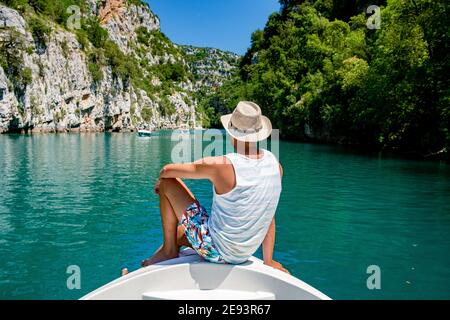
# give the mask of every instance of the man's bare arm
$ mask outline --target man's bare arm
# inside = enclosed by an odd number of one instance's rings
[[[275,218],[273,218],[268,230],[268,231],[264,239],[262,244],[263,256],[264,262],[267,264],[271,263],[273,259],[273,253],[275,241]]]
[[[213,179],[215,175],[216,168],[215,164],[217,164],[221,161],[221,157],[208,157],[196,161],[192,163],[182,164],[171,164],[165,165],[162,169],[160,173],[160,178],[175,178],[198,179]]]
[[[276,227],[275,220],[275,216],[273,218],[267,232],[262,244],[263,256],[264,263],[267,265],[285,272],[289,273],[287,269],[286,269],[278,262],[273,259],[273,254],[275,242]],[[283,169],[280,163],[279,166],[281,179],[283,176]]]
[[[282,264],[274,260],[273,259],[273,255],[275,240],[275,218],[273,218],[268,230],[268,231],[262,244],[263,256],[264,264],[288,273],[290,272],[282,266]]]

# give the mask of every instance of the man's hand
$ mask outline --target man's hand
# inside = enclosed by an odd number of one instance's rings
[[[159,188],[161,180],[161,178],[158,178],[156,182],[155,181],[154,190],[155,194],[159,195]]]
[[[264,262],[264,264],[276,269],[280,270],[289,274],[290,274],[288,270],[283,267],[282,264],[274,260],[272,260],[270,261]]]

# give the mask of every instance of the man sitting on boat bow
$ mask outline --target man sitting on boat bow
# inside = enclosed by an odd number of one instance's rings
[[[178,257],[181,246],[191,247],[206,260],[215,263],[239,264],[248,260],[262,244],[264,264],[288,272],[283,266],[272,258],[275,239],[275,214],[281,191],[282,168],[275,156],[270,151],[258,148],[258,142],[266,139],[271,135],[272,127],[270,120],[261,114],[261,109],[256,103],[241,101],[232,114],[222,116],[221,121],[231,139],[236,152],[221,156],[204,158],[189,164],[170,164],[163,167],[154,188],[155,193],[160,196],[160,209],[164,239],[163,245],[149,258],[142,262],[143,267]],[[213,200],[210,214],[180,179],[209,179],[213,185]]]

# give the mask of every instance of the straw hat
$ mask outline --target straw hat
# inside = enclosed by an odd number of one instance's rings
[[[230,136],[240,141],[247,142],[258,142],[267,139],[271,134],[272,130],[272,126],[270,121],[267,117],[263,116],[260,107],[255,103],[247,101],[240,101],[232,114],[221,116],[221,121],[225,129]]]

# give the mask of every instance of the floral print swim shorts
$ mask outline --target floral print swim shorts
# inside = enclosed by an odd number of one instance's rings
[[[185,235],[195,251],[206,260],[210,262],[223,264],[226,263],[213,243],[209,230],[209,215],[204,207],[200,205],[198,201],[196,201],[188,206],[182,216],[181,224],[184,228]]]

